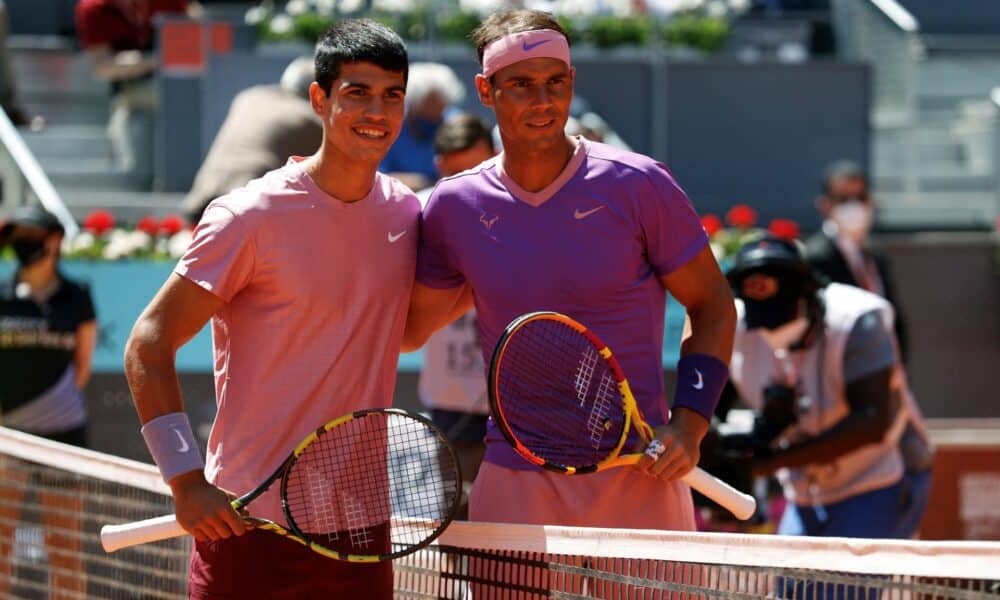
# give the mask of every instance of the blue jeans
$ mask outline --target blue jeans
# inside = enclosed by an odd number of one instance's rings
[[[918,522],[926,505],[926,493],[918,516],[903,506],[909,497],[910,483],[905,476],[889,487],[866,492],[826,506],[798,506],[791,503],[787,506],[778,529],[778,534],[832,537],[895,538],[909,537],[902,522],[905,517],[910,522]],[[777,595],[782,598],[808,598],[818,600],[878,600],[881,591],[878,587],[879,576],[864,576],[868,583],[848,584],[827,583],[783,577],[778,580]]]
[[[911,538],[916,534],[928,505],[931,487],[931,468],[918,471],[907,470],[904,475],[904,490],[903,505],[896,521],[896,534],[892,537],[905,538]]]

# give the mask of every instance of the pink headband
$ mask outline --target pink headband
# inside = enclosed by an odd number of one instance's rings
[[[533,58],[552,58],[560,60],[570,65],[570,55],[568,42],[563,34],[551,29],[543,29],[514,33],[496,40],[487,45],[483,54],[483,75],[488,78],[499,70],[517,62]]]

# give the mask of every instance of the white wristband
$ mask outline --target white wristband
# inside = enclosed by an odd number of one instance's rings
[[[165,482],[180,474],[204,468],[204,463],[192,431],[188,417],[185,412],[175,412],[159,416],[146,423],[141,430],[147,446]]]

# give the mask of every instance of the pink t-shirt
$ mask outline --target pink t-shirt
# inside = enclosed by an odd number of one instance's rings
[[[348,204],[328,196],[292,158],[288,164],[212,202],[206,210],[190,247],[174,271],[226,301],[211,320],[218,413],[209,436],[205,474],[209,481],[236,494],[246,493],[263,481],[310,431],[332,419],[361,408],[391,406],[397,361],[415,269],[420,205],[413,192],[395,180],[378,173],[372,191],[362,200]],[[279,505],[277,484],[249,507],[252,515],[284,522]]]

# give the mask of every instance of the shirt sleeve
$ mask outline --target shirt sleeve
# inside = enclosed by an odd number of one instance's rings
[[[441,202],[438,190],[434,190],[421,214],[421,239],[418,252],[416,279],[421,284],[438,289],[449,289],[465,284],[465,277],[458,269],[453,258],[452,249],[446,242],[446,216],[445,211],[449,202]]]
[[[102,13],[105,9],[99,5],[87,0],[82,0],[77,4],[74,15],[75,19],[75,28],[81,45],[84,49],[103,44],[110,44],[111,40],[106,28],[102,26],[104,19]]]
[[[648,187],[640,197],[640,222],[645,240],[648,260],[658,276],[665,276],[688,263],[708,244],[708,238],[690,201],[664,165],[657,163],[655,168],[647,172]]]
[[[881,313],[877,310],[873,310],[862,315],[855,323],[848,337],[844,351],[844,383],[851,383],[869,375],[893,366],[896,359],[891,335],[882,322]]]
[[[96,313],[90,292],[89,286],[85,284],[80,284],[80,300],[78,318],[80,324],[86,323],[96,319]]]
[[[193,239],[188,249],[175,268],[176,273],[188,279],[227,302],[249,283],[254,270],[254,255],[253,238],[238,217],[227,208],[217,204],[211,204],[206,210],[194,232]]]

